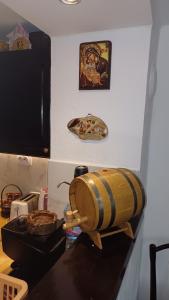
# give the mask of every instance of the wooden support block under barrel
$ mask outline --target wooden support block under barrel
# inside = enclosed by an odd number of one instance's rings
[[[109,236],[123,231],[133,239],[133,234],[131,226],[129,222],[130,220],[141,213],[145,205],[145,194],[141,183],[137,176],[132,171],[122,168],[117,169],[105,169],[90,173],[74,178],[70,186],[69,193],[69,198],[72,211],[75,211],[72,226],[80,225],[81,229],[88,234],[95,244],[102,250],[101,238],[106,236],[100,233],[105,229],[109,229]],[[67,224],[64,228],[70,228],[72,224]],[[119,230],[114,230],[113,227],[119,227]]]
[[[113,228],[108,231],[109,232],[103,233],[102,233],[98,231],[88,232],[88,236],[89,235],[91,239],[98,248],[100,249],[104,248],[102,246],[102,238],[110,236],[123,232],[128,236],[133,239],[134,237],[133,231],[130,223],[128,222],[127,222],[118,227],[120,228],[119,229],[113,230]]]

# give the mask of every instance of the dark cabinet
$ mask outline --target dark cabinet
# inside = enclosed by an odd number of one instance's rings
[[[50,39],[44,32],[35,32],[30,34],[30,38],[32,45],[32,49],[26,50],[3,52],[0,53],[0,152],[44,157],[50,157],[50,78],[51,50]]]

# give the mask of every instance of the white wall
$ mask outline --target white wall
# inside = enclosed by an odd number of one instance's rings
[[[137,295],[139,282],[139,275],[140,269],[141,257],[142,243],[143,225],[141,225],[141,227],[139,230],[138,234],[137,239],[135,242],[134,247],[132,251],[130,259],[128,263],[120,289],[118,295],[117,300],[135,300],[137,299]]]
[[[168,82],[169,74],[169,61],[168,57],[169,49],[169,26],[166,26],[161,29],[159,44],[159,49],[157,63],[158,78],[157,87],[157,91],[154,100],[152,124],[150,137],[149,160],[148,166],[147,185],[148,198],[150,199],[146,212],[147,216],[145,225],[146,229],[145,234],[147,238],[169,238],[168,230],[166,230],[169,226],[169,220],[168,216],[169,206],[169,176],[168,172],[169,166],[169,156],[168,158],[169,150],[169,119],[168,115],[169,109],[169,86]]]
[[[150,51],[149,61],[148,76],[147,85],[146,100],[144,118],[144,128],[143,133],[142,148],[141,161],[140,172],[143,185],[146,187],[147,181],[147,175],[148,163],[149,155],[150,135],[151,127],[153,110],[154,98],[155,92],[156,94],[157,82],[157,68],[156,66],[157,62],[157,58],[159,41],[160,29],[159,25],[155,23],[152,28],[151,36]]]
[[[73,161],[90,164],[113,166],[122,166],[138,170],[140,169],[140,164],[142,141],[145,101],[150,39],[151,26],[141,27],[89,33],[78,35],[55,38],[52,38],[52,84],[51,122],[52,126],[51,131],[51,159],[59,161]],[[100,40],[112,40],[111,88],[110,90],[102,91],[78,91],[78,85],[79,63],[79,43]],[[89,112],[100,117],[106,122],[109,128],[109,134],[107,138],[98,142],[80,140],[67,130],[67,122],[73,118],[87,115]]]
[[[168,216],[169,208],[169,177],[168,173],[169,167],[169,159],[168,155],[169,151],[169,120],[168,116],[169,108],[169,61],[168,57],[169,49],[169,26],[161,27],[160,35],[157,59],[157,86],[153,106],[149,146],[147,173],[147,195],[148,201],[145,215],[144,232],[144,241],[142,265],[141,279],[139,297],[140,300],[149,300],[149,252],[149,244],[153,242],[157,245],[163,243],[169,243],[169,235],[168,231],[169,225],[169,220]],[[165,253],[164,252],[157,254],[158,292],[158,299],[163,300],[167,300],[169,296],[169,267],[168,263],[169,257],[169,251]]]

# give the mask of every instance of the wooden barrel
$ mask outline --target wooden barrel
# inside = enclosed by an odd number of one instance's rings
[[[117,226],[126,222],[140,213],[144,207],[145,203],[145,195],[144,190],[140,181],[134,173],[127,169],[121,168],[117,169],[105,169],[85,174],[74,179],[70,185],[69,194],[70,203],[72,210],[78,210],[81,217],[87,216],[88,220],[83,224],[80,225],[83,231],[88,232],[97,230],[101,230]]]

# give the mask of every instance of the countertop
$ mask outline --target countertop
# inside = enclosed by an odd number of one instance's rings
[[[10,266],[13,261],[4,253],[2,249],[1,238],[1,230],[0,232],[0,273],[4,273],[6,274],[10,273],[11,269]],[[5,218],[2,218],[0,215],[0,228],[6,224],[9,220]]]
[[[131,239],[122,233],[103,239],[103,250],[101,251],[94,247],[86,234],[82,233],[71,249],[67,250],[56,263],[29,294],[26,300],[54,300],[52,299],[63,300],[69,299],[78,300],[115,300],[117,296],[126,268],[136,240]],[[141,217],[132,220],[132,224],[136,237],[142,220]]]

